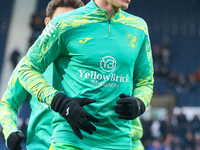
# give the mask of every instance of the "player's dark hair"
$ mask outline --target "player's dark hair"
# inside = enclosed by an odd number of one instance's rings
[[[52,19],[53,15],[54,14],[56,9],[59,7],[70,7],[75,8],[75,9],[80,7],[85,5],[84,4],[82,1],[83,0],[51,0],[48,4],[47,8],[46,9],[46,17],[48,17]]]

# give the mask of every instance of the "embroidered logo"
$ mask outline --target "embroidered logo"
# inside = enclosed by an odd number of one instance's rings
[[[135,49],[137,47],[138,43],[138,36],[135,34],[126,34],[126,40],[129,46],[133,49]]]
[[[83,39],[85,40],[79,40],[79,43],[84,44],[90,40],[94,39],[92,38],[87,37],[85,38]]]

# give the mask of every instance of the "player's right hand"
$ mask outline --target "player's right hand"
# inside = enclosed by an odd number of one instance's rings
[[[24,134],[18,131],[16,132],[14,132],[9,135],[7,139],[7,146],[9,149],[10,150],[21,150],[22,149],[21,144],[22,140],[26,138],[25,137]]]
[[[98,123],[99,121],[100,120],[87,112],[82,108],[83,106],[91,103],[96,102],[96,100],[85,98],[70,98],[65,95],[61,93],[58,93],[53,99],[51,104],[51,108],[65,118],[69,124],[76,135],[81,139],[83,139],[83,136],[80,130],[80,129],[90,134],[93,134],[93,131],[96,131],[96,127],[92,124],[91,125],[90,121]]]

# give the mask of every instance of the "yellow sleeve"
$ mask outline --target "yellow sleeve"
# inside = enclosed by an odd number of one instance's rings
[[[1,101],[0,108],[0,122],[2,126],[3,130],[3,132],[5,140],[7,140],[8,137],[12,132],[21,131],[17,129],[17,109],[16,111],[13,107],[12,108],[6,100],[4,96],[3,97]]]

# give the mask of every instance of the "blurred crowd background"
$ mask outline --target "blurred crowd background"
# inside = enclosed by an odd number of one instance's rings
[[[141,118],[144,130],[144,134],[142,141],[146,150],[200,150],[200,66],[200,0],[132,0],[130,7],[126,11],[134,15],[141,17],[146,21],[148,25],[154,63],[154,73],[155,81],[153,98],[151,104],[146,113],[141,116]],[[30,36],[26,38],[27,48],[17,47],[10,49],[8,54],[6,50],[10,43],[6,42],[10,34],[10,22],[14,13],[16,13],[14,8],[18,1],[23,1],[21,0],[8,0],[6,1],[0,0],[0,74],[0,86],[2,91],[6,88],[6,86],[3,75],[8,69],[5,65],[6,63],[10,63],[10,70],[13,70],[21,57],[25,54],[29,47],[41,33],[44,28],[45,9],[49,0],[35,0],[35,6],[34,10],[28,18],[28,28],[30,32]],[[19,117],[18,126],[24,132],[26,132],[30,110],[28,99],[23,104],[19,112]],[[5,145],[2,133],[0,133],[0,147]],[[32,7],[30,6],[23,6],[22,11],[28,7]],[[19,21],[23,24],[24,22],[23,18]],[[10,72],[5,75],[9,77],[11,72]],[[85,0],[85,4],[89,1]],[[6,54],[10,56],[5,57]],[[11,32],[15,32],[16,29]],[[2,98],[2,92],[0,94]]]

